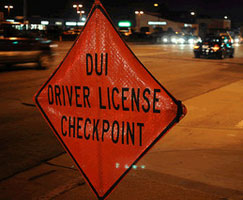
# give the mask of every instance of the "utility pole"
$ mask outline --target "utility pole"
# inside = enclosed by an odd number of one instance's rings
[[[24,6],[23,9],[23,16],[24,24],[27,18],[27,0],[24,0],[23,5]]]

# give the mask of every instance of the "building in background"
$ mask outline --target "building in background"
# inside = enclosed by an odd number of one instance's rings
[[[0,12],[0,21],[3,21],[4,19],[4,13],[2,12]]]
[[[140,13],[136,14],[135,13],[136,22],[135,31],[139,32],[147,29],[148,32],[152,33],[159,29],[163,31],[172,31],[180,33],[181,32],[188,34],[198,35],[198,33],[199,29],[198,24],[186,23],[174,21],[162,18],[157,15],[156,17],[156,13],[149,13],[145,12],[141,14]]]
[[[221,33],[224,32],[229,31],[231,28],[231,20],[227,19],[222,19],[204,18],[200,18],[196,20],[196,21],[199,26],[199,36],[203,38],[207,34]]]

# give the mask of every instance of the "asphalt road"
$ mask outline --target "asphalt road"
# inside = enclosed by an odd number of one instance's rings
[[[166,146],[159,144],[154,148],[153,152],[146,157],[141,162],[145,164],[152,172],[161,173],[162,165],[166,176],[170,176],[184,178],[238,191],[243,190],[242,174],[238,183],[231,180],[232,173],[238,172],[243,169],[238,167],[241,162],[236,162],[243,156],[243,142],[242,137],[239,133],[235,139],[238,141],[237,148],[228,145],[229,140],[227,137],[223,137],[215,143],[211,142],[215,131],[225,132],[227,129],[232,135],[235,130],[229,126],[224,126],[228,122],[223,120],[224,125],[220,124],[219,113],[215,118],[219,121],[214,121],[210,115],[196,126],[192,123],[193,119],[202,119],[202,113],[193,107],[195,100],[200,97],[200,102],[203,101],[202,111],[207,117],[207,112],[212,113],[216,106],[212,106],[209,110],[205,110],[206,106],[222,95],[232,84],[236,84],[243,79],[243,45],[236,47],[235,59],[227,58],[223,60],[209,59],[194,59],[192,51],[192,47],[188,45],[161,45],[129,44],[130,47],[141,61],[149,70],[162,84],[166,88],[178,99],[188,102],[190,110],[194,115],[190,122],[186,122],[180,126],[173,132],[180,131],[182,136],[178,137],[168,137]],[[0,179],[2,180],[12,176],[17,173],[32,167],[63,153],[63,149],[34,105],[32,100],[33,96],[48,77],[61,61],[71,46],[72,42],[61,42],[55,50],[55,59],[48,70],[36,70],[33,64],[15,66],[11,68],[0,67],[0,133]],[[231,172],[226,170],[227,175],[219,184],[217,176],[212,179],[204,177],[205,172],[198,166],[205,166],[208,170],[208,162],[220,162],[213,156],[214,154],[231,154],[227,157],[221,157],[233,165],[230,168]],[[185,170],[186,165],[181,164],[181,168],[175,168],[167,166],[164,164],[159,165],[158,158],[163,157],[167,160],[167,164],[176,165],[180,164],[181,160],[171,160],[171,158],[183,157],[186,164],[191,165],[190,170],[199,169],[194,173],[190,173]],[[201,128],[208,129],[204,135],[205,139],[202,149],[195,140],[181,142],[178,138],[187,140],[191,137],[183,137],[183,134],[189,134],[201,137]],[[231,113],[221,113],[227,116],[228,121],[235,120],[240,122],[242,116]],[[189,150],[200,147],[200,152],[195,154]],[[182,151],[179,151],[181,143],[189,145]],[[239,100],[238,110],[242,110],[242,101]],[[213,97],[209,97],[201,100],[204,96],[211,93]],[[233,93],[231,98],[237,98],[237,93]],[[242,134],[242,129],[239,125],[238,132]],[[218,150],[218,146],[227,148],[219,148],[221,151],[213,151],[214,149]],[[197,165],[190,163],[190,160],[194,160]],[[229,153],[228,149],[234,149],[234,152]],[[198,157],[203,158],[206,156],[208,159],[198,159]],[[234,101],[232,99],[232,105],[236,106]],[[170,145],[169,150],[163,151]],[[221,90],[223,92],[213,93]],[[193,131],[188,129],[194,127]],[[221,167],[215,165],[216,169]],[[166,179],[172,180],[170,177]]]

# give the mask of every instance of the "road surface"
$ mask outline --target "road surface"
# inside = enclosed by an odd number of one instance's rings
[[[166,181],[170,184],[179,184],[178,187],[193,184],[205,190],[221,193],[229,196],[233,199],[242,195],[243,187],[243,129],[243,94],[238,90],[243,89],[243,45],[236,46],[235,59],[227,58],[223,60],[209,59],[194,59],[192,51],[192,47],[188,45],[160,45],[128,44],[141,61],[168,91],[185,103],[188,109],[188,116],[161,141],[139,162],[138,166],[144,165],[148,171],[146,176],[157,177],[157,180]],[[46,80],[61,61],[71,46],[73,42],[60,42],[55,50],[55,59],[48,70],[36,70],[33,64],[15,66],[11,68],[0,67],[0,133],[0,170],[0,179],[4,181],[20,172],[38,165],[63,153],[63,149],[34,105],[32,99],[35,93]]]

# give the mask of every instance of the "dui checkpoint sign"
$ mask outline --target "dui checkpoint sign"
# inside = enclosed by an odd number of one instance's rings
[[[100,2],[95,1],[84,28],[65,58],[47,81],[40,89],[34,97],[37,106],[57,137],[71,157],[98,198],[104,200],[138,160],[185,114],[183,105],[172,96],[150,73],[140,62],[121,38]]]

